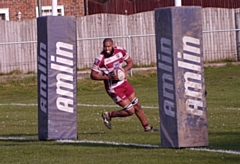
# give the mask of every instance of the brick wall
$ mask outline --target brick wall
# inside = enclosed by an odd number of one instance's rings
[[[156,8],[174,6],[174,0],[106,0],[88,0],[88,13],[89,15],[93,14],[102,13],[106,13],[119,14],[128,15],[143,12],[149,11],[153,11]],[[197,6],[208,7],[235,8],[239,8],[240,6],[240,0],[182,0],[182,6]],[[106,2],[104,3],[99,3],[101,2]]]
[[[9,17],[10,21],[17,21],[17,15],[20,10],[21,13],[21,20],[34,19],[36,18],[36,8],[38,5],[38,0],[0,0],[0,9],[3,8],[9,8]],[[73,15],[77,17],[85,16],[84,15],[84,0],[58,0],[58,5],[63,5],[64,7],[64,12],[65,16],[68,16]],[[51,6],[52,4],[52,0],[42,0],[42,6]]]

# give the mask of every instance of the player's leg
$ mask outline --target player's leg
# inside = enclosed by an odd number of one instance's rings
[[[125,117],[130,116],[134,114],[134,108],[131,102],[127,99],[117,103],[119,105],[124,108],[121,109],[121,110],[109,112],[104,112],[102,115],[103,120],[105,125],[108,129],[111,129],[111,122],[110,124],[111,118],[118,117]]]
[[[134,111],[136,115],[140,121],[145,131],[151,129],[151,128],[148,123],[146,116],[143,109],[142,108],[139,102],[137,97],[136,96],[134,89],[130,83],[127,83],[125,86],[126,91],[125,93],[128,98],[128,99],[132,104],[134,108]]]
[[[134,110],[133,105],[129,99],[128,100],[128,95],[126,95],[126,94],[128,87],[127,88],[128,83],[126,82],[123,83],[123,84],[119,86],[108,91],[109,96],[110,96],[115,103],[122,107],[122,109],[117,111],[109,112],[109,114],[110,118],[115,117],[124,117],[132,115],[135,113]],[[130,92],[134,92],[133,90]]]
[[[137,96],[136,98],[135,92],[131,94],[128,98],[131,102],[133,104],[135,113],[136,115],[140,121],[145,131],[150,130],[151,128],[151,127],[148,123],[146,116],[143,109],[142,108],[139,102]]]
[[[108,129],[111,129],[111,123],[110,125],[111,118],[116,117],[125,117],[133,115],[135,113],[133,105],[126,95],[125,95],[124,91],[125,89],[123,84],[122,87],[120,86],[116,88],[109,90],[109,91],[107,90],[108,95],[112,98],[115,103],[122,107],[122,109],[117,111],[108,112],[104,112],[102,115],[103,120],[105,125]]]
[[[129,99],[125,99],[125,100],[120,101],[122,102],[117,102],[118,105],[122,107],[122,109],[121,110],[109,112],[109,115],[111,118],[116,117],[125,117],[133,115],[135,113],[133,105]]]

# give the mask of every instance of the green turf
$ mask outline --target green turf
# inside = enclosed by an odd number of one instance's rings
[[[112,124],[114,129],[110,130],[106,129],[102,122],[101,115],[103,111],[119,110],[118,106],[112,107],[97,107],[85,106],[82,104],[111,105],[115,105],[104,91],[102,82],[94,81],[87,78],[78,81],[78,121],[78,140],[97,141],[97,143],[78,142],[72,143],[67,143],[52,141],[38,141],[37,122],[37,81],[36,77],[32,77],[23,79],[8,80],[0,83],[0,152],[0,163],[84,163],[110,163],[121,163],[125,164],[130,163],[198,163],[240,163],[240,123],[239,119],[240,113],[240,103],[239,99],[240,87],[240,66],[230,66],[215,68],[211,67],[205,68],[205,83],[208,94],[207,99],[209,135],[209,146],[205,148],[216,152],[212,152],[186,149],[173,149],[141,147],[140,145],[160,146],[160,133],[144,133],[139,121],[136,116],[113,119]],[[159,120],[156,73],[155,71],[135,73],[127,79],[134,85],[138,97],[143,107],[151,107],[145,108],[145,112],[149,121],[154,127],[159,128]],[[236,152],[239,154],[230,154],[216,151],[216,150]],[[13,103],[30,104],[29,106],[21,106],[13,105]]]

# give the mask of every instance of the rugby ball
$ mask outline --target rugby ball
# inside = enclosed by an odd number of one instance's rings
[[[120,81],[124,80],[126,76],[125,77],[125,72],[122,68],[118,67],[117,66],[114,70],[114,74],[117,76]]]

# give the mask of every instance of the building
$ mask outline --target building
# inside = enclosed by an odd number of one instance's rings
[[[52,0],[1,0],[0,3],[0,20],[8,20],[13,21],[31,19],[38,17],[38,9],[39,3],[37,2],[41,2],[42,11],[42,15],[51,15],[52,9]],[[58,5],[57,10],[59,15],[67,16],[72,15],[76,16],[77,17],[84,16],[85,12],[84,5],[85,7],[84,2],[87,0],[58,0]]]

